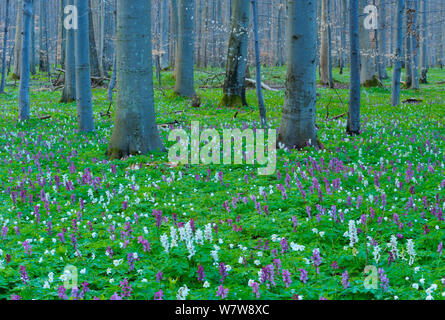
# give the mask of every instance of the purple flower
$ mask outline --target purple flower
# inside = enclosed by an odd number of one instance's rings
[[[387,277],[383,268],[379,268],[378,271],[379,278],[381,287],[385,292],[388,291],[389,285],[389,279]]]
[[[110,300],[122,300],[122,296],[121,298],[116,292],[110,297]]]
[[[31,256],[32,252],[31,246],[30,245],[28,241],[29,240],[25,240],[22,244],[24,248],[25,252],[25,254],[29,254],[27,255]]]
[[[20,271],[22,280],[24,284],[27,284],[28,280],[29,282],[29,277],[26,270],[26,267],[22,265],[20,265]]]
[[[59,299],[63,299],[63,300],[67,299],[66,290],[67,289],[63,286],[59,286],[58,291],[58,295]]]
[[[315,266],[317,274],[319,273],[319,266],[321,263],[321,257],[319,251],[319,249],[315,249],[313,250],[312,261],[314,266]]]
[[[156,280],[157,282],[161,282],[163,278],[163,274],[162,271],[159,271],[156,275]]]
[[[307,283],[308,279],[308,272],[304,269],[299,269],[300,273],[300,281],[304,283],[304,284]]]
[[[282,240],[280,242],[281,246],[282,250],[281,248],[281,253],[284,253],[288,251],[288,243],[286,239],[287,238],[282,238]]]
[[[205,277],[205,274],[203,266],[200,264],[198,267],[197,274],[198,272],[198,281],[204,281]]]
[[[437,251],[440,255],[442,254],[443,246],[443,241],[441,241],[438,246]]]
[[[248,285],[253,288],[252,289],[253,293],[255,294],[257,298],[260,298],[259,285],[257,282],[252,282]]]
[[[129,284],[127,279],[124,279],[124,280],[120,282],[120,286],[122,290],[122,297],[130,297],[131,295],[132,290],[132,286]]]
[[[225,279],[228,275],[228,273],[225,265],[222,261],[219,266],[219,272],[221,276],[221,283],[223,283]]]
[[[350,285],[349,280],[349,276],[347,270],[342,274],[342,284],[345,289],[347,289]]]
[[[291,275],[289,271],[285,269],[282,270],[283,281],[285,284],[286,288],[288,288],[292,282],[290,275]]]
[[[154,299],[155,300],[163,300],[163,292],[161,289],[157,292],[155,292]]]
[[[225,299],[227,297],[229,289],[223,287],[222,283],[218,288],[217,293],[216,295],[221,297],[221,299]]]

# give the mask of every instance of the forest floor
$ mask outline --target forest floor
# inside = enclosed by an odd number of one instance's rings
[[[17,87],[10,82],[4,95],[0,95],[0,299],[82,299],[152,299],[156,296],[166,299],[257,299],[445,299],[445,265],[442,247],[445,236],[445,155],[445,92],[444,88],[445,70],[431,69],[428,83],[416,91],[402,89],[401,100],[418,99],[394,108],[390,106],[390,80],[386,80],[382,88],[362,89],[362,135],[350,138],[345,132],[348,97],[348,69],[343,76],[334,71],[334,78],[339,82],[338,89],[318,88],[317,115],[318,134],[325,150],[278,151],[277,172],[270,176],[259,176],[254,165],[171,165],[166,153],[134,157],[119,161],[107,161],[105,154],[113,123],[112,118],[99,116],[107,110],[106,89],[94,89],[95,134],[78,134],[75,104],[59,104],[61,92],[45,88],[47,79],[40,75],[32,78],[31,105],[32,119],[27,123],[17,123]],[[202,99],[200,107],[191,107],[189,101],[172,94],[173,79],[171,71],[163,73],[163,91],[155,90],[157,120],[166,146],[173,145],[166,140],[170,129],[182,127],[189,133],[191,121],[198,120],[201,126],[217,128],[250,128],[259,126],[255,90],[247,90],[248,108],[230,109],[217,106],[222,96],[220,70],[197,71],[196,82]],[[269,122],[274,129],[279,126],[284,90],[264,92]],[[265,68],[264,81],[275,89],[284,87],[285,68]],[[69,288],[69,283],[77,283],[78,290]]]

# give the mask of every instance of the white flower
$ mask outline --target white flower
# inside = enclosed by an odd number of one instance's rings
[[[205,227],[204,234],[204,238],[208,241],[210,242],[213,241],[212,228],[211,224],[209,222]]]
[[[413,283],[412,286],[414,289],[418,290],[419,288],[419,284],[417,283]]]
[[[177,294],[176,296],[178,300],[185,300],[187,296],[188,295],[190,290],[188,289],[187,285],[185,285],[179,289]]]
[[[123,259],[118,259],[120,260],[113,260],[114,267],[115,266],[119,266],[123,261]]]
[[[381,249],[379,245],[375,245],[377,246],[374,246],[373,255],[375,261],[378,265],[378,263],[381,257],[380,253]]]
[[[161,244],[165,250],[166,253],[169,253],[169,245],[168,236],[164,233],[160,238]]]
[[[410,258],[409,261],[409,265],[411,265],[413,264],[415,259],[416,253],[414,249],[414,243],[412,239],[409,239],[406,246],[407,247],[407,251]]]
[[[350,243],[350,247],[354,247],[354,246],[358,241],[357,229],[356,228],[355,222],[354,220],[350,220],[348,225],[349,227],[348,236],[349,234]]]
[[[261,264],[260,259],[259,261],[258,259],[254,261],[254,264],[258,266],[259,265]]]
[[[204,288],[208,288],[210,285],[208,281],[205,281],[203,285]]]
[[[80,270],[81,275],[82,274],[85,274],[86,272],[86,268],[84,268]]]
[[[396,259],[399,257],[399,252],[397,248],[397,238],[393,235],[391,235],[390,243],[388,245],[390,248],[390,250],[395,260]]]

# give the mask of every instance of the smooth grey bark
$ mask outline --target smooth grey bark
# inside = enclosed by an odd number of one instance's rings
[[[346,64],[346,57],[345,59],[347,47],[346,44],[347,22],[348,10],[348,1],[346,0],[341,0],[341,9],[342,15],[341,17],[342,23],[340,35],[340,55],[339,60],[340,74],[343,74],[343,70]]]
[[[350,71],[349,109],[347,125],[347,133],[351,135],[358,135],[360,132],[360,64],[360,51],[359,28],[359,21],[358,0],[351,0],[350,3],[349,15],[350,23],[350,58],[351,62]]]
[[[245,93],[245,82],[247,63],[247,57],[249,25],[249,18],[250,12],[249,1],[243,0],[234,0],[233,3],[232,12],[231,31],[229,40],[226,67],[226,72],[223,90],[223,97],[221,103],[221,105],[232,107],[234,106],[247,105]]]
[[[66,30],[63,25],[64,13],[64,9],[67,4],[67,0],[60,0],[60,4],[59,13],[60,17],[59,30],[61,44],[60,45],[61,50],[60,53],[60,64],[62,68],[65,68],[66,48]]]
[[[285,6],[283,3],[283,0],[280,0],[278,11],[277,26],[277,66],[281,66],[284,64],[283,53],[283,37],[282,22],[284,14],[284,10]]]
[[[48,31],[48,25],[47,8],[48,4],[47,0],[39,0],[39,70],[42,72],[49,72],[49,64]]]
[[[261,83],[262,85],[261,72],[261,60],[259,43],[258,28],[258,19],[257,0],[251,0],[252,5],[254,33],[255,49],[256,73],[256,86],[257,98],[260,116],[262,128],[267,128],[267,119],[265,106],[263,97],[262,92],[262,88]]]
[[[281,118],[281,122],[278,139],[279,143],[290,149],[318,145],[317,132],[315,125],[316,107],[316,71],[317,49],[317,27],[316,23],[317,13],[317,6],[316,1],[304,1],[288,0],[287,37],[287,66],[286,89],[284,105]]]
[[[98,57],[97,47],[96,44],[94,28],[92,11],[91,0],[88,0],[89,9],[88,12],[88,18],[87,16],[89,26],[88,31],[89,29],[88,39],[89,37],[89,51],[90,67],[91,75],[95,77],[101,77],[102,75],[102,69],[101,64]]]
[[[367,30],[364,25],[364,20],[367,15],[363,13],[365,8],[368,4],[368,0],[359,0],[359,31],[361,54],[361,84],[366,87],[372,87],[380,85],[377,76],[375,61],[375,52],[371,40],[371,33],[375,33],[371,30]]]
[[[10,0],[6,0],[5,6],[6,4],[5,17],[5,23],[3,37],[3,42],[2,63],[2,71],[0,85],[0,93],[4,93],[4,89],[6,84],[6,78],[7,74],[6,69],[6,62],[7,42],[8,38],[9,20],[9,14]]]
[[[179,95],[188,97],[192,97],[195,93],[194,84],[194,4],[195,6],[194,0],[178,0],[178,32],[177,47],[175,67],[176,69],[176,78],[174,92]]]
[[[320,53],[320,84],[324,85],[328,85],[333,88],[333,80],[331,76],[332,74],[330,59],[330,39],[329,35],[330,31],[329,20],[329,0],[321,0],[321,21],[320,32],[321,36]]]
[[[161,53],[160,60],[160,65],[162,69],[167,69],[169,66],[169,56],[168,33],[168,2],[165,0],[160,0],[161,4],[161,10],[160,8],[161,14],[161,23],[160,45],[161,43],[160,49]]]
[[[20,55],[21,59],[19,95],[18,101],[19,109],[19,120],[21,121],[28,120],[30,117],[29,85],[30,79],[30,57],[31,29],[32,7],[32,0],[23,0],[22,4],[22,8],[18,8],[18,10],[22,10],[23,24],[22,31],[23,29],[22,39],[22,43],[21,47],[22,51]]]
[[[36,55],[35,36],[35,20],[36,14],[35,14],[37,6],[36,5],[36,1],[38,0],[34,0],[33,3],[32,13],[31,28],[31,63],[31,74],[34,75],[36,74]]]
[[[146,0],[118,0],[117,5],[117,85],[119,90],[117,101],[114,130],[108,148],[107,153],[110,158],[118,159],[130,155],[139,155],[158,150],[165,151],[160,138],[155,119],[153,84],[151,31],[151,2]]]
[[[393,69],[392,80],[391,103],[392,106],[397,106],[400,102],[400,84],[401,80],[402,58],[403,32],[403,18],[405,10],[405,0],[397,0],[396,30],[396,41],[394,57]]]
[[[408,89],[412,86],[412,38],[411,40],[412,32],[412,21],[413,17],[412,6],[412,0],[407,0],[406,3],[405,30],[406,28],[405,37],[405,65],[406,75],[405,84]]]
[[[417,20],[419,4],[419,0],[412,0],[412,6],[413,12],[412,16],[411,37],[412,62],[411,60],[412,68],[412,78],[411,89],[420,89],[419,82],[419,70],[418,72],[419,53],[418,32]]]
[[[386,57],[386,26],[387,28],[386,21],[386,0],[379,0],[378,13],[378,20],[379,26],[378,35],[379,53],[378,57],[379,57],[378,65],[379,71],[379,75],[381,79],[388,79]]]
[[[75,74],[76,78],[76,90],[77,116],[79,130],[85,132],[90,132],[95,130],[92,103],[91,80],[89,50],[89,15],[88,0],[75,0],[75,5],[78,10],[78,29],[74,31],[75,37],[75,50],[76,70]]]
[[[20,78],[20,64],[21,60],[20,55],[22,51],[21,45],[22,43],[22,30],[23,22],[22,24],[23,9],[22,11],[23,0],[17,0],[17,12],[16,21],[15,34],[14,59],[13,68],[12,79],[16,79],[15,80]]]
[[[178,32],[179,34],[178,27],[178,4],[177,0],[171,0],[171,11],[172,11],[171,15],[172,35],[172,51],[171,49],[172,57],[172,61],[174,64],[174,75],[176,79],[177,70],[175,62],[176,58],[177,47],[178,41]]]
[[[65,81],[61,99],[61,103],[68,103],[72,102],[76,100],[76,71],[75,54],[74,49],[75,51],[75,31],[71,29],[66,31],[66,35],[65,66]],[[73,5],[74,0],[67,0],[67,4]]]
[[[421,18],[422,33],[421,40],[420,57],[420,61],[421,65],[420,66],[421,72],[420,79],[420,83],[424,84],[428,83],[427,79],[428,67],[429,67],[428,62],[428,49],[427,45],[428,41],[427,42],[428,36],[428,23],[427,19],[428,1],[421,1],[421,9],[420,9],[422,20]]]

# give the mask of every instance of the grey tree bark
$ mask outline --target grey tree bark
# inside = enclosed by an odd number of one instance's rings
[[[161,48],[160,48],[162,53],[160,59],[160,64],[162,69],[167,69],[169,66],[169,60],[168,29],[168,4],[167,0],[160,0],[161,4],[161,38],[160,42],[161,44]]]
[[[3,42],[2,63],[2,71],[0,85],[0,93],[4,93],[4,88],[5,90],[7,72],[6,71],[6,60],[7,44],[8,36],[9,20],[10,0],[6,0],[5,6],[6,4],[5,17],[5,23],[3,37]]]
[[[49,72],[49,55],[48,50],[49,52],[48,43],[48,23],[47,10],[48,4],[47,0],[39,0],[39,68],[40,72]]]
[[[317,49],[317,28],[316,23],[317,13],[316,15],[317,7],[316,1],[306,1],[288,0],[288,6],[287,35],[287,72],[285,100],[281,118],[281,122],[278,139],[278,142],[289,148],[302,148],[308,146],[317,146],[318,142],[317,137],[317,131],[315,126],[316,104],[316,71]]]
[[[22,51],[21,45],[22,43],[22,28],[23,22],[22,24],[23,9],[22,11],[23,0],[17,0],[17,13],[16,20],[15,35],[14,58],[13,71],[12,75],[12,79],[16,80],[20,78],[20,65],[21,59],[20,55]]]
[[[33,0],[23,0],[22,4],[22,8],[18,8],[18,10],[22,10],[23,19],[23,23],[22,46],[21,44],[22,51],[20,56],[21,58],[20,82],[18,103],[19,107],[19,120],[21,121],[28,120],[30,117],[29,85],[30,79],[30,57],[31,49],[30,51],[31,35],[31,26],[32,10]]]
[[[406,20],[405,29],[406,29],[405,36],[405,63],[406,77],[405,84],[408,89],[412,86],[412,38],[411,40],[412,32],[412,24],[413,18],[412,5],[412,0],[406,0],[406,9],[405,22]]]
[[[397,5],[396,28],[396,41],[394,57],[393,69],[392,80],[391,103],[392,106],[397,106],[400,102],[400,86],[401,80],[402,58],[403,32],[403,18],[405,10],[405,0],[397,0]]]
[[[174,92],[179,95],[188,97],[192,97],[195,93],[194,84],[194,16],[195,9],[194,11],[195,0],[178,0],[178,32],[177,47],[175,67],[176,69],[176,78]]]
[[[79,130],[85,132],[90,132],[95,130],[92,103],[91,80],[89,50],[89,25],[88,10],[89,12],[88,0],[75,0],[75,5],[78,10],[78,28],[75,32],[75,38],[76,82],[76,91],[77,115]]]
[[[61,99],[61,103],[68,103],[76,101],[76,73],[75,51],[75,31],[71,29],[66,31],[66,35],[65,66],[65,81]],[[74,0],[67,0],[67,4],[72,5],[74,4]]]
[[[107,153],[110,158],[118,159],[130,155],[146,154],[151,151],[164,150],[162,142],[160,138],[155,119],[153,84],[151,29],[151,2],[146,0],[118,0],[117,5],[117,80],[118,92],[114,130],[109,144]]]
[[[36,74],[36,55],[35,36],[35,20],[36,14],[35,14],[37,6],[36,4],[36,0],[34,1],[33,2],[32,14],[31,25],[31,63],[31,74],[34,75]]]
[[[331,77],[332,73],[330,61],[330,47],[329,34],[330,30],[329,21],[329,0],[321,0],[321,23],[320,30],[321,34],[320,57],[320,84],[324,85],[328,85],[333,88],[333,80]]]
[[[429,67],[428,62],[428,46],[427,48],[428,40],[428,30],[427,11],[429,7],[428,5],[428,1],[421,1],[421,7],[420,11],[422,15],[421,23],[422,29],[421,43],[420,54],[421,70],[420,83],[424,84],[428,83],[427,79],[428,67]]]
[[[412,6],[413,12],[412,16],[411,37],[412,62],[411,60],[412,68],[412,78],[411,89],[419,89],[419,73],[418,69],[419,55],[418,30],[417,21],[419,5],[419,0],[412,0]]]
[[[349,15],[350,23],[350,61],[351,59],[350,74],[349,109],[347,125],[347,133],[351,135],[358,135],[360,132],[360,50],[359,27],[359,19],[358,0],[351,0],[350,3]]]
[[[379,81],[377,75],[375,61],[375,54],[374,50],[372,46],[371,38],[371,34],[373,31],[366,29],[364,25],[364,20],[367,15],[363,13],[365,8],[368,4],[368,0],[359,0],[359,11],[360,15],[359,26],[359,31],[361,54],[361,84],[366,87],[371,87],[378,86],[380,82]]]
[[[257,98],[260,116],[262,128],[267,128],[267,119],[265,106],[263,97],[262,92],[261,66],[261,60],[259,43],[258,28],[258,19],[257,0],[251,0],[252,6],[253,18],[254,32],[255,50],[256,72],[256,86]]]
[[[386,19],[386,0],[379,0],[378,13],[378,18],[379,28],[378,32],[379,54],[379,74],[382,79],[388,79],[386,57],[386,26],[387,28]]]
[[[226,74],[223,89],[223,97],[221,103],[221,105],[232,107],[243,105],[247,105],[245,93],[245,81],[247,64],[247,60],[249,17],[250,14],[249,1],[245,0],[234,0],[233,3],[232,12],[231,31],[229,40],[226,67]]]
[[[95,37],[92,12],[91,0],[88,0],[88,4],[89,8],[88,13],[88,17],[87,17],[89,25],[89,32],[88,36],[89,40],[89,53],[90,65],[91,75],[95,77],[101,77],[102,75],[102,69],[101,64],[99,60],[98,55]]]

